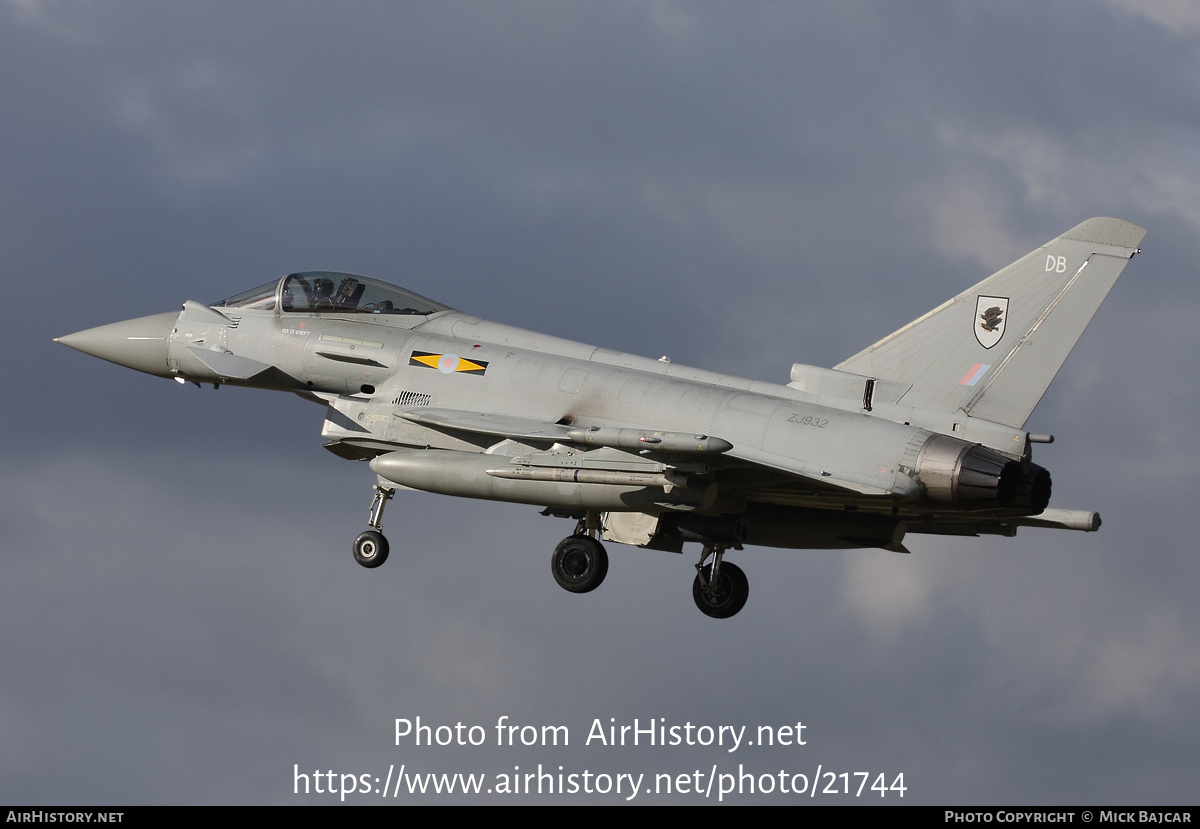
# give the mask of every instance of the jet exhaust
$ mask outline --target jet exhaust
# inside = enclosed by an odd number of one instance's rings
[[[1051,491],[1051,479],[1048,470],[1031,463],[1014,460],[987,448],[942,435],[932,435],[921,448],[913,474],[929,500],[965,511],[1016,509],[1027,514],[1039,514],[1048,507]]]

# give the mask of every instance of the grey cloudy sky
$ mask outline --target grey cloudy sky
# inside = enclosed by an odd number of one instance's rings
[[[7,438],[0,452],[0,801],[54,804],[330,802],[293,795],[293,771],[490,773],[563,766],[566,773],[835,771],[904,774],[906,803],[1195,803],[1200,762],[1200,620],[1195,525],[1200,226],[1200,9],[1188,2],[603,2],[103,2],[0,0],[0,251]],[[180,387],[54,346],[52,336],[231,294],[293,270],[331,268],[382,277],[472,313],[586,342],[782,384],[792,362],[832,365],[1082,220],[1113,214],[1150,228],[1143,246],[1027,426],[1059,437],[1037,456],[1054,474],[1055,506],[1100,510],[1106,523],[1097,535],[1024,530],[1017,539],[909,537],[912,553],[747,550],[735,556],[752,581],[747,609],[723,623],[701,617],[690,599],[693,558],[611,545],[612,568],[602,590],[572,597],[550,580],[548,554],[570,527],[528,508],[404,493],[386,514],[393,559],[377,572],[355,566],[348,545],[365,521],[373,475],[320,449],[321,409],[285,394]],[[719,725],[807,725],[805,747],[607,747],[583,744],[593,719]],[[570,747],[395,747],[392,720],[419,716],[428,723],[567,725]],[[702,802],[698,795],[639,795],[640,802]],[[564,802],[621,802],[614,793]]]

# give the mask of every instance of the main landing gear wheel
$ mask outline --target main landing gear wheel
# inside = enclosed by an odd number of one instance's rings
[[[557,545],[552,556],[552,573],[556,582],[565,590],[575,593],[585,593],[594,590],[603,582],[608,570],[608,557],[603,545],[598,541],[590,537],[582,535],[575,535],[565,539]]]
[[[734,564],[721,561],[715,583],[712,578],[713,564],[708,565],[698,572],[693,584],[693,597],[698,608],[705,614],[714,618],[729,618],[738,613],[744,606],[748,598],[748,579],[742,570]]]
[[[355,540],[353,547],[354,559],[362,566],[368,568],[374,568],[383,564],[387,559],[389,552],[389,545],[382,533],[374,530],[368,530],[360,534]]]

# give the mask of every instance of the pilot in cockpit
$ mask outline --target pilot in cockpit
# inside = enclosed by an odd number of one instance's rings
[[[333,281],[328,278],[320,277],[314,279],[311,295],[311,307],[315,310],[325,310],[334,308],[333,297]]]

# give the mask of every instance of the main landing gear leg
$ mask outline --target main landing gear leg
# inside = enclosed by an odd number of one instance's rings
[[[372,529],[363,532],[355,540],[353,547],[354,558],[362,567],[373,568],[380,566],[386,561],[389,553],[389,546],[387,540],[382,533],[382,516],[386,502],[393,497],[395,490],[375,484],[375,494],[369,513],[369,525]]]
[[[719,544],[705,544],[699,561],[696,565],[697,574],[693,584],[693,598],[700,611],[713,618],[730,618],[741,610],[748,599],[748,580],[743,571],[734,564],[723,562],[726,546]],[[712,564],[704,565],[711,555]]]
[[[600,529],[599,513],[589,512],[578,523],[575,534],[559,542],[552,555],[552,573],[555,580],[563,589],[575,593],[585,593],[596,589],[605,578],[608,568],[607,553],[597,537]]]

